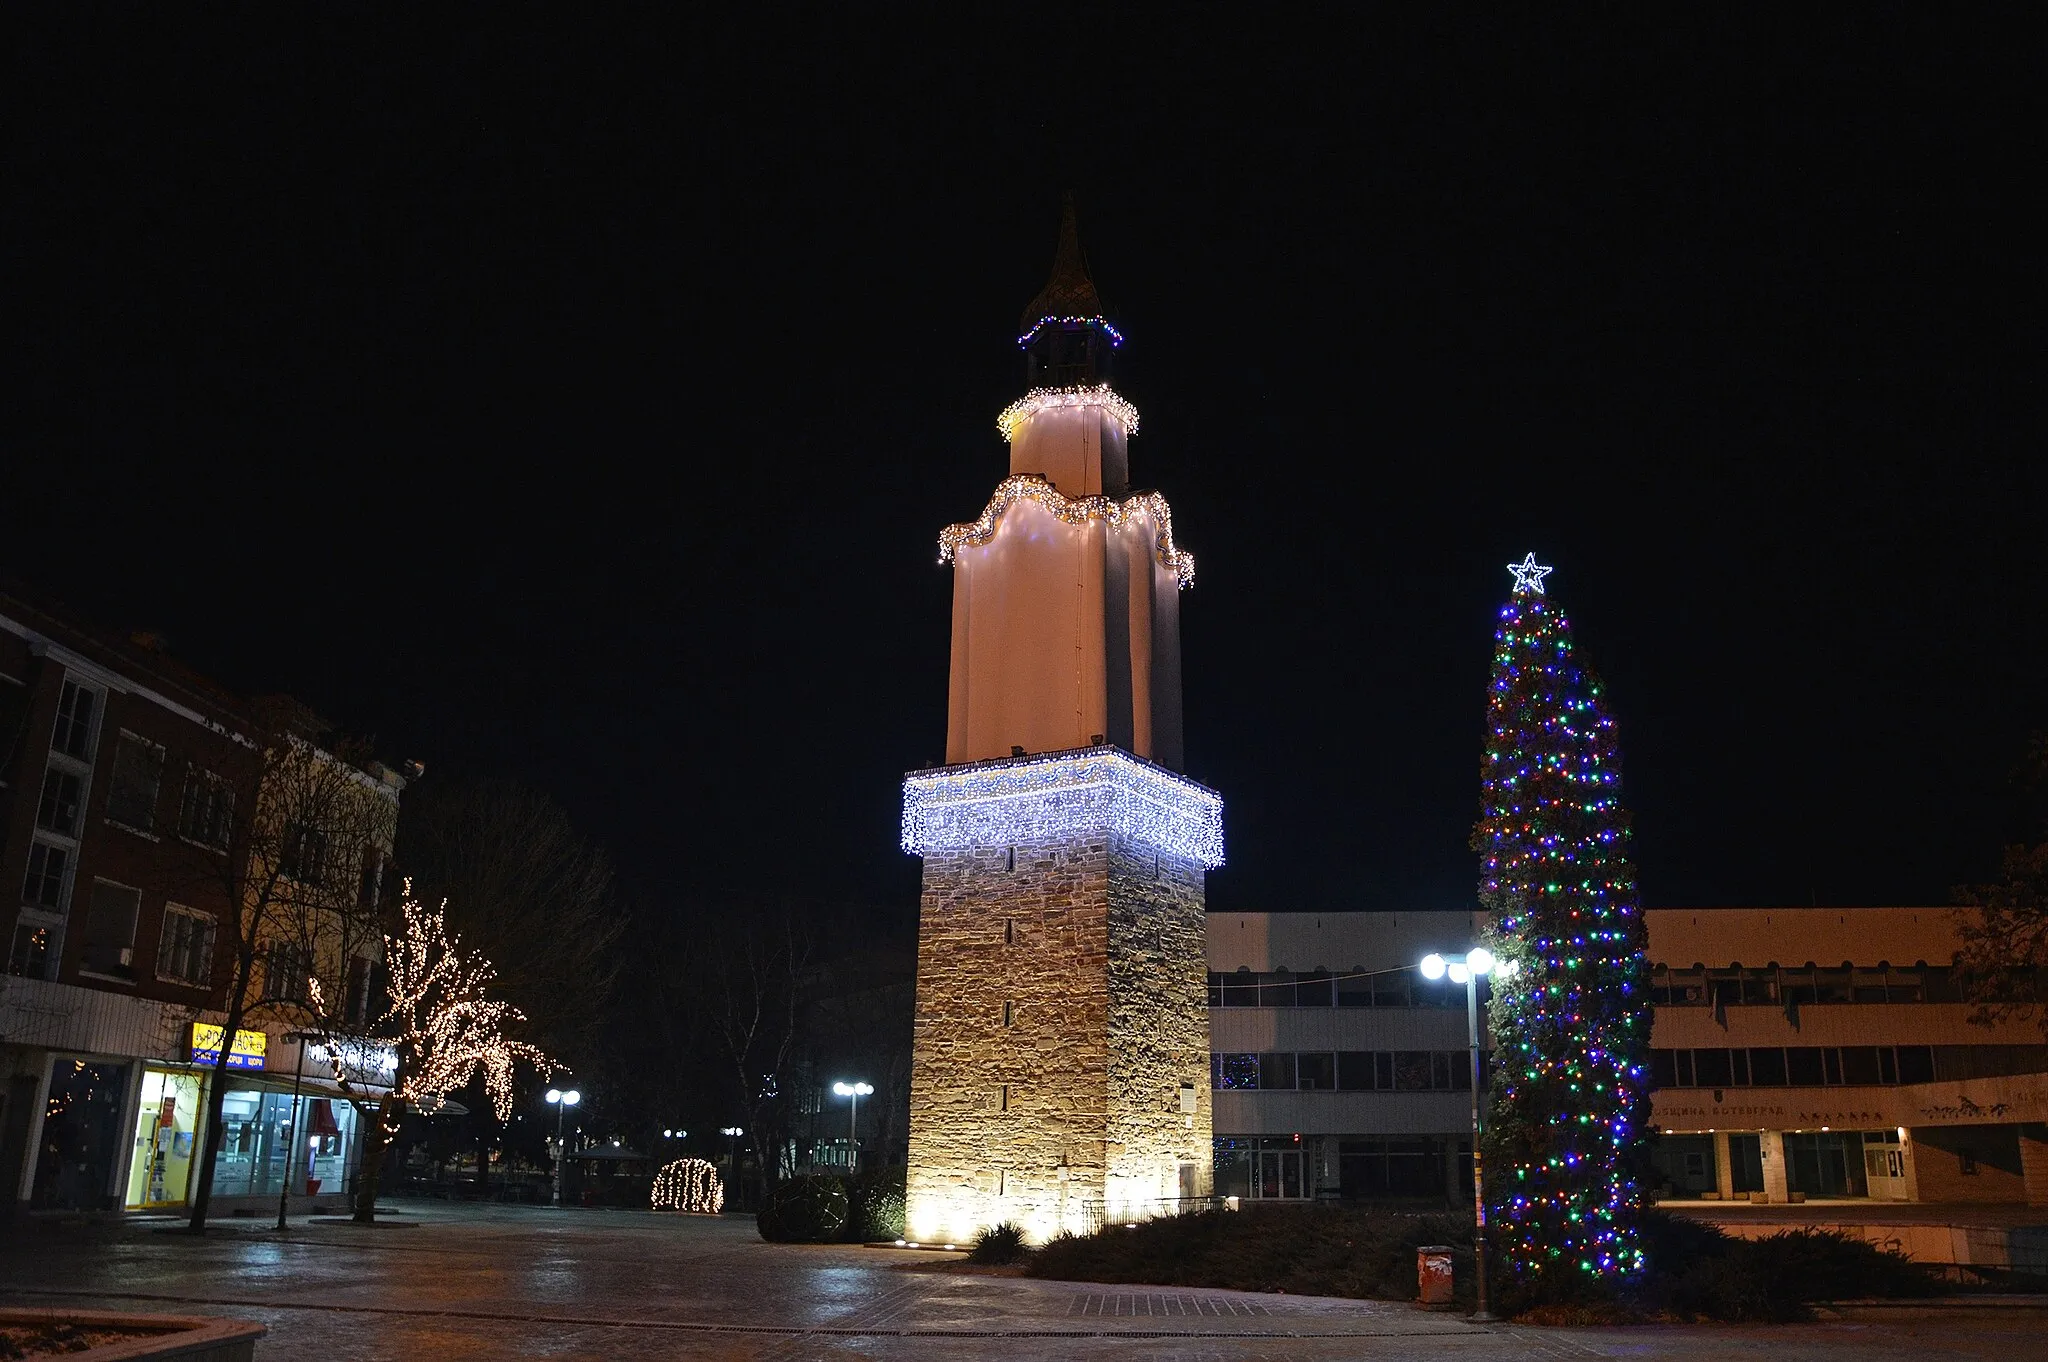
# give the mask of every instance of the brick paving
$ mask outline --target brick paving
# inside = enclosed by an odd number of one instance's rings
[[[231,1223],[199,1241],[142,1222],[109,1226],[17,1225],[0,1232],[0,1302],[253,1317],[272,1329],[258,1357],[318,1357],[323,1362],[408,1358],[693,1359],[1142,1359],[1146,1362],[1322,1362],[1369,1357],[1470,1359],[1669,1358],[1926,1361],[2047,1357],[2048,1315],[2033,1310],[1900,1312],[1901,1318],[1786,1327],[1556,1330],[1477,1326],[1403,1305],[1177,1288],[1112,1287],[903,1270],[938,1255],[834,1246],[778,1246],[761,1243],[746,1218],[711,1220],[622,1212],[407,1203],[415,1228],[372,1228],[301,1222],[283,1234],[253,1222]]]

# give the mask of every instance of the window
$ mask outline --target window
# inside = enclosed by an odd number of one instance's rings
[[[1370,1090],[1374,1087],[1374,1052],[1339,1052],[1336,1057],[1337,1081],[1339,1090],[1355,1091]]]
[[[377,961],[357,956],[349,962],[345,986],[345,1020],[350,1025],[366,1026],[382,1013],[385,1004],[382,995],[381,968]]]
[[[1259,1057],[1254,1054],[1232,1053],[1214,1053],[1212,1057],[1212,1087],[1221,1090],[1252,1090],[1259,1087]]]
[[[1290,1052],[1269,1052],[1258,1055],[1258,1087],[1263,1090],[1296,1088],[1295,1055]]]
[[[1935,1080],[1932,1046],[1901,1046],[1896,1048],[1896,1062],[1899,1082],[1906,1084],[1929,1083]]]
[[[106,804],[106,818],[129,828],[146,833],[153,831],[156,805],[165,762],[164,748],[128,733],[122,733],[117,746]]]
[[[1379,973],[1371,979],[1372,993],[1372,1005],[1376,1007],[1407,1007],[1411,1005],[1410,988],[1411,972],[1404,969]]]
[[[1336,1089],[1337,1083],[1334,1055],[1327,1053],[1301,1053],[1297,1060],[1297,1074],[1298,1086],[1304,1090],[1330,1091]]]
[[[1785,1053],[1781,1048],[1750,1048],[1748,1056],[1752,1084],[1759,1086],[1784,1086],[1787,1080]]]
[[[78,776],[53,767],[46,771],[38,813],[38,826],[46,830],[67,836],[76,834],[82,785]]]
[[[167,904],[164,913],[156,973],[159,978],[205,988],[211,983],[215,926],[213,917],[175,904]]]
[[[64,882],[69,856],[66,849],[38,841],[31,846],[22,899],[24,905],[53,912],[62,910]]]
[[[1005,1001],[1002,1006],[1002,1026],[1006,1028],[1013,1024],[1014,1006],[1013,1002]]]
[[[1820,1086],[1826,1081],[1821,1049],[1817,1047],[1788,1047],[1785,1052],[1788,1083],[1792,1086]]]
[[[1330,973],[1326,970],[1316,970],[1301,976],[1297,983],[1297,1006],[1329,1007],[1333,1005],[1333,987]]]
[[[1393,1088],[1398,1091],[1422,1091],[1432,1089],[1432,1056],[1430,1052],[1393,1051]]]
[[[132,976],[134,938],[140,900],[139,890],[104,881],[94,881],[89,902],[83,951],[80,960],[80,968],[94,973]]]
[[[218,776],[195,765],[188,768],[181,798],[178,825],[179,835],[187,840],[216,849],[225,849],[229,839],[229,827],[232,816],[233,796]]]
[[[279,866],[280,874],[306,885],[319,885],[325,878],[328,839],[324,832],[304,824],[292,824],[286,828]]]
[[[7,973],[32,978],[46,978],[53,933],[53,928],[20,922],[16,927],[7,963]]]
[[[92,724],[97,698],[97,692],[68,679],[63,685],[52,741],[52,749],[80,760],[89,760],[92,748]]]
[[[310,955],[295,944],[286,942],[273,942],[265,956],[264,1001],[304,1003],[308,996],[308,977],[311,972]]]

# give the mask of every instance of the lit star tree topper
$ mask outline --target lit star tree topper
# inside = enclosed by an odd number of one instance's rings
[[[1646,1265],[1636,1229],[1643,1197],[1632,1167],[1649,1112],[1648,1053],[1651,1024],[1646,933],[1628,849],[1629,821],[1620,799],[1620,747],[1603,686],[1577,652],[1568,619],[1542,591],[1543,568],[1531,556],[1512,569],[1516,586],[1499,615],[1482,766],[1482,812],[1472,842],[1481,859],[1480,901],[1493,915],[1489,945],[1517,968],[1508,980],[1496,976],[1488,1016],[1496,1054],[1487,1149],[1489,1218],[1513,1278],[1546,1296],[1637,1273]]]
[[[1514,576],[1514,594],[1530,592],[1540,595],[1545,594],[1543,579],[1554,570],[1551,566],[1537,565],[1533,551],[1519,564],[1507,564],[1508,569]]]

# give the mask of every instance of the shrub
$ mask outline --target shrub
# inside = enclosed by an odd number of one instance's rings
[[[905,1200],[904,1170],[899,1168],[875,1174],[862,1174],[847,1186],[849,1202],[847,1238],[855,1243],[897,1239],[903,1237],[905,1224]]]
[[[757,1229],[763,1238],[772,1242],[829,1242],[839,1238],[847,1223],[848,1199],[844,1183],[834,1176],[786,1177],[772,1188],[757,1216]]]
[[[980,1231],[969,1254],[969,1261],[981,1264],[1008,1265],[1022,1260],[1026,1254],[1023,1229],[1012,1222],[1004,1222]]]
[[[1416,1249],[1424,1244],[1450,1244],[1462,1247],[1453,1264],[1461,1283],[1471,1278],[1470,1224],[1450,1215],[1405,1215],[1348,1208],[1274,1207],[1236,1212],[1211,1211],[1145,1221],[1132,1228],[1110,1227],[1089,1236],[1059,1235],[1031,1256],[1029,1271],[1032,1276],[1058,1279],[1196,1286],[1413,1301],[1417,1294]]]

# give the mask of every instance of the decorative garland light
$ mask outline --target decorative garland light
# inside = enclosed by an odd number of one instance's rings
[[[1047,325],[1094,325],[1100,327],[1110,339],[1113,346],[1120,347],[1124,339],[1118,330],[1103,316],[1049,316],[1041,318],[1019,337],[1017,343],[1020,348],[1026,347],[1036,334]]]
[[[1040,474],[1017,474],[1003,480],[977,521],[948,526],[939,537],[939,562],[950,562],[961,545],[977,546],[989,542],[1003,514],[1019,500],[1035,501],[1065,523],[1078,525],[1097,518],[1116,528],[1140,514],[1149,514],[1158,528],[1155,543],[1159,563],[1173,571],[1182,590],[1193,586],[1194,555],[1178,549],[1173,542],[1171,512],[1165,498],[1157,492],[1143,493],[1119,502],[1101,494],[1070,500]]]
[[[1224,863],[1220,796],[1206,787],[1109,745],[909,773],[904,780],[901,846],[919,857],[934,851],[1010,845],[1107,827],[1124,840],[1213,868]]]
[[[1042,411],[1053,409],[1094,407],[1104,410],[1121,425],[1127,438],[1139,430],[1139,413],[1134,406],[1114,392],[1108,383],[1094,385],[1035,388],[1006,407],[998,416],[998,428],[1006,442],[1013,441],[1016,433],[1028,419]]]
[[[724,1201],[724,1188],[714,1165],[704,1159],[686,1158],[668,1164],[658,1174],[653,1185],[651,1200],[653,1209],[679,1211],[692,1214],[715,1215],[721,1212]]]

